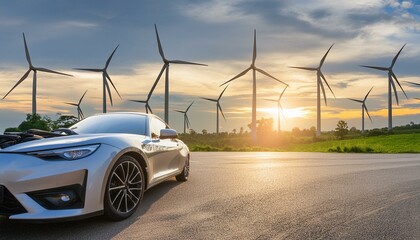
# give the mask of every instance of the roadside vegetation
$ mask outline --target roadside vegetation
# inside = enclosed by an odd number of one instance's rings
[[[252,144],[251,135],[249,131],[242,128],[238,130],[235,129],[231,132],[222,132],[218,135],[214,133],[209,133],[204,128],[200,133],[190,129],[190,133],[184,134],[179,134],[180,139],[184,141],[189,147],[191,151],[237,151],[243,152],[247,151],[316,152],[357,153],[420,153],[420,124],[411,123],[404,126],[396,126],[390,133],[386,128],[366,130],[364,133],[354,127],[349,128],[346,122],[342,120],[339,121],[334,131],[322,132],[321,137],[316,137],[316,128],[312,127],[308,129],[293,128],[292,131],[273,131],[273,119],[263,118],[257,121],[257,145]],[[31,129],[37,129],[49,131],[63,127],[68,127],[74,124],[78,121],[76,117],[65,115],[60,115],[54,120],[46,116],[34,115],[28,114],[26,120],[21,123],[18,127],[12,127],[4,130],[8,132],[16,132],[25,131]]]

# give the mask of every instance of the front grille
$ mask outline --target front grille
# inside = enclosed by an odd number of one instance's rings
[[[0,185],[0,215],[10,216],[11,215],[24,213],[28,212],[25,209],[12,194],[8,191],[6,187]]]

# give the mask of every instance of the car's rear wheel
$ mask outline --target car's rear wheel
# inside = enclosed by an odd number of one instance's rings
[[[104,200],[104,214],[108,219],[116,221],[126,219],[134,213],[138,207],[143,197],[145,185],[144,173],[140,165],[136,160],[136,159],[130,156],[122,156],[114,165],[110,172],[107,182]]]
[[[182,182],[184,182],[188,180],[189,175],[190,171],[189,156],[188,156],[185,162],[184,168],[182,172],[178,175],[176,176],[176,180]]]

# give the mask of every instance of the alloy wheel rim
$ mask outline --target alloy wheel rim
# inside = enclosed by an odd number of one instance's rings
[[[143,190],[142,187],[142,180],[143,182],[141,171],[137,165],[130,161],[123,161],[115,168],[111,174],[108,189],[109,198],[112,206],[117,212],[122,213],[127,213],[133,210],[137,206],[140,201],[141,195]]]

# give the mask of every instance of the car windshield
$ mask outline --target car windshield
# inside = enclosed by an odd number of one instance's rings
[[[146,135],[146,126],[147,116],[143,115],[135,114],[104,114],[87,118],[69,128],[79,134],[109,133],[124,133]]]

